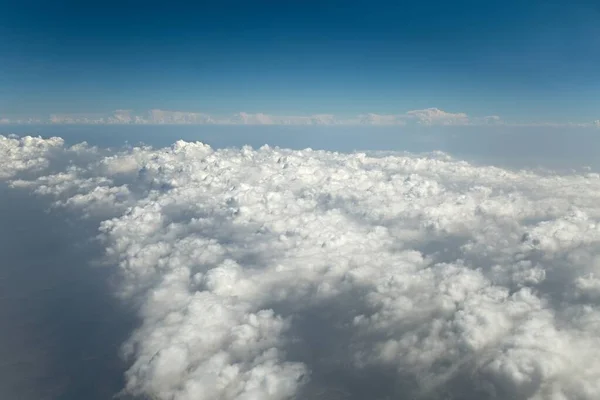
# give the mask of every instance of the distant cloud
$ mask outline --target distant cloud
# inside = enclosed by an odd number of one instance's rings
[[[157,109],[151,109],[145,118],[142,116],[137,116],[136,123],[168,124],[214,124],[215,120],[209,115],[204,113],[173,111],[169,111]]]
[[[469,125],[473,123],[465,113],[454,113],[446,112],[436,108],[431,108],[422,110],[415,110],[400,114],[383,114],[371,113],[361,114],[355,117],[338,117],[332,114],[315,114],[306,116],[284,115],[274,115],[263,113],[253,113],[241,112],[227,116],[217,116],[204,113],[153,109],[138,115],[131,110],[117,110],[109,115],[87,114],[52,114],[46,122],[53,124],[163,124],[238,125],[319,125],[323,126],[344,125],[401,126],[413,123],[429,126],[438,125]],[[5,118],[4,123],[13,123],[14,121]]]
[[[135,121],[135,117],[132,114],[131,110],[116,110],[111,118],[114,123],[131,123]]]
[[[241,112],[230,115],[215,115],[199,112],[177,111],[154,109],[145,112],[137,113],[132,110],[119,109],[107,115],[97,114],[52,114],[45,120],[30,118],[12,119],[8,117],[0,118],[0,124],[104,124],[193,125],[284,125],[307,126],[385,126],[481,126],[498,125],[520,127],[600,127],[600,120],[588,123],[554,123],[550,122],[530,123],[511,123],[503,120],[497,115],[478,117],[473,117],[463,112],[450,112],[435,108],[427,108],[396,114],[363,113],[356,116],[344,117],[328,114],[316,114],[303,116],[295,115],[276,115],[264,113],[253,113]]]
[[[47,122],[54,124],[176,124],[223,125],[335,125],[343,122],[338,120],[331,114],[320,114],[308,116],[279,116],[260,113],[250,113],[242,112],[227,116],[215,116],[205,113],[153,109],[143,114],[135,114],[129,110],[117,110],[112,115],[106,116],[74,115],[52,114]]]
[[[47,122],[53,124],[102,124],[111,123],[111,121],[116,121],[117,117],[111,116],[105,118],[104,116],[97,114],[51,114]],[[118,111],[115,111],[115,114],[118,115]]]
[[[502,124],[504,125],[516,127],[538,127],[559,128],[563,127],[563,128],[567,127],[576,128],[587,128],[600,127],[597,120],[592,122],[586,122],[582,123],[568,122],[563,123],[549,122],[541,122],[519,123],[512,123],[508,124],[504,123]]]
[[[40,119],[36,118],[18,118],[0,117],[0,125],[15,124],[24,124],[22,125],[31,124],[38,124],[51,122],[48,120],[44,121]]]
[[[452,113],[443,111],[437,108],[428,108],[428,109],[408,111],[406,114],[409,118],[415,118],[419,124],[428,125],[469,125],[470,123],[469,117],[464,113]]]
[[[399,115],[387,115],[371,113],[361,114],[354,120],[349,121],[350,124],[369,125],[381,126],[402,125],[406,125],[406,120],[403,116]]]
[[[307,116],[278,116],[261,113],[252,114],[250,113],[241,112],[229,118],[225,118],[220,120],[216,120],[217,123],[226,124],[257,125],[335,125],[340,124],[341,121],[337,120],[332,114],[319,114]]]
[[[492,125],[501,124],[502,122],[501,118],[499,116],[493,115],[491,116],[486,116],[480,119],[480,121],[484,124],[488,125]]]

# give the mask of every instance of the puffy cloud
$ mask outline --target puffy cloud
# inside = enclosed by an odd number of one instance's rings
[[[203,113],[152,109],[146,113],[135,114],[130,110],[117,110],[109,116],[93,115],[68,115],[52,114],[47,122],[57,124],[196,124],[239,125],[327,125],[346,124],[330,114],[319,114],[307,116],[278,116],[261,113],[248,113],[242,112],[229,116],[218,117]]]
[[[262,113],[257,113],[253,114],[249,113],[241,112],[230,118],[226,118],[219,121],[220,123],[227,124],[256,125],[334,125],[343,123],[330,114],[319,114],[308,116],[275,116]]]
[[[142,118],[137,122],[140,123],[171,124],[209,124],[215,122],[211,116],[207,114],[190,112],[172,111],[168,111],[157,109],[149,110],[149,116],[147,119]]]
[[[399,115],[386,115],[371,113],[367,113],[369,114],[359,115],[357,123],[365,125],[378,125],[376,126],[385,125],[406,125],[406,119]]]
[[[55,124],[206,124],[229,125],[367,125],[379,126],[404,125],[412,123],[424,125],[448,125],[487,124],[491,122],[499,122],[499,117],[494,116],[470,119],[465,113],[450,113],[434,108],[415,110],[400,114],[379,114],[373,113],[361,114],[355,117],[340,117],[330,114],[317,114],[305,116],[297,116],[291,115],[285,116],[260,113],[250,113],[242,112],[227,116],[215,116],[204,113],[154,109],[145,113],[137,114],[130,110],[117,110],[109,115],[73,114],[52,114],[47,122]]]
[[[109,154],[85,147],[66,148],[60,139],[2,138],[3,154],[11,154],[3,180],[25,169],[31,173],[12,183],[56,198],[57,205],[104,216],[99,228],[108,258],[120,266],[122,277],[118,295],[123,301],[137,303],[141,324],[123,348],[132,361],[127,374],[127,391],[162,399],[243,399],[332,398],[403,398],[596,399],[600,390],[600,201],[600,178],[597,174],[565,175],[474,166],[442,154],[428,156],[344,154],[321,151],[273,149],[269,147],[215,150],[202,143],[177,142],[167,149],[137,148]],[[61,170],[42,160],[55,151],[74,161]],[[424,120],[441,114],[426,111]]]
[[[24,125],[39,124],[43,122],[40,119],[31,117],[23,118],[15,118],[1,117],[0,120],[0,125],[4,125],[13,124],[15,125],[20,124],[18,125],[26,124]]]
[[[13,177],[20,172],[35,171],[40,171],[45,169],[49,166],[52,152],[63,150],[64,143],[62,139],[56,137],[48,139],[29,137],[19,138],[15,136],[4,136],[0,135],[0,158],[2,161],[0,164],[0,179],[5,179]]]
[[[293,125],[358,126],[362,125],[377,126],[401,126],[408,125],[439,126],[476,126],[499,125],[514,127],[560,127],[587,128],[600,126],[600,120],[580,123],[568,122],[561,123],[551,122],[537,122],[515,123],[505,121],[497,115],[474,117],[462,112],[456,113],[449,112],[436,108],[427,108],[395,114],[366,113],[355,116],[338,116],[331,114],[317,114],[300,116],[296,115],[275,115],[263,113],[253,113],[241,112],[230,115],[212,115],[208,113],[154,109],[145,112],[137,113],[131,110],[116,110],[109,114],[51,114],[46,120],[35,118],[0,118],[0,124],[41,124],[45,123],[56,124],[136,124],[233,125]]]
[[[502,118],[496,115],[491,115],[493,116],[486,116],[482,118],[481,119],[481,123],[484,124],[498,124],[502,123]]]
[[[469,117],[464,113],[452,113],[443,111],[437,108],[429,108],[427,109],[409,111],[405,114],[409,117],[413,117],[417,119],[418,123],[425,125],[465,125],[469,124]]]
[[[243,112],[237,114],[230,119],[223,120],[223,123],[228,124],[257,125],[271,125],[275,124],[273,117],[262,113],[250,114]]]
[[[103,124],[108,123],[111,121],[116,121],[119,119],[110,117],[106,118],[100,115],[82,114],[51,114],[48,120],[49,123],[56,124]]]
[[[134,117],[132,115],[132,111],[130,110],[116,110],[113,114],[113,115],[109,121],[111,122],[118,123],[130,123],[134,121]]]

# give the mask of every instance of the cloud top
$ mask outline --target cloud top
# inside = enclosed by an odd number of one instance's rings
[[[269,147],[215,150],[202,143],[177,142],[165,149],[137,148],[108,153],[82,145],[67,149],[59,139],[3,138],[4,154],[12,155],[1,179],[10,179],[11,186],[28,188],[88,217],[102,217],[99,230],[109,258],[122,269],[119,298],[139,304],[140,325],[123,348],[133,362],[127,374],[127,391],[163,399],[216,399],[360,398],[406,398],[595,399],[600,391],[600,270],[600,178],[597,174],[565,175],[474,166],[439,153],[426,156],[343,154],[322,151],[274,149]],[[459,118],[428,110],[426,118]],[[52,161],[60,156],[73,160],[66,168]]]

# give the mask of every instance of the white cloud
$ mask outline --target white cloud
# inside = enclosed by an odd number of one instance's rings
[[[242,112],[228,116],[215,116],[204,113],[160,110],[154,109],[142,114],[136,114],[129,110],[117,110],[110,115],[68,114],[52,114],[47,122],[54,124],[206,124],[229,125],[366,125],[380,126],[405,125],[411,123],[416,123],[424,125],[457,125],[478,124],[480,120],[476,119],[472,121],[463,113],[450,113],[434,108],[422,110],[415,110],[402,114],[379,114],[373,113],[361,114],[356,117],[341,118],[331,114],[317,114],[305,116],[283,115],[273,115],[262,113],[250,113]],[[497,117],[486,117],[480,122],[487,123],[489,118],[499,118]],[[6,123],[12,123],[7,118]]]
[[[100,115],[80,114],[51,114],[49,118],[48,122],[52,124],[102,124],[109,123],[110,118],[106,118]]]
[[[499,116],[493,115],[479,117],[470,116],[463,112],[452,113],[436,108],[427,108],[395,114],[366,113],[353,116],[338,116],[331,114],[295,115],[275,115],[264,113],[253,113],[241,112],[229,115],[212,115],[208,113],[154,109],[145,112],[137,113],[131,110],[116,110],[109,114],[51,114],[47,119],[29,118],[21,118],[13,119],[6,117],[0,118],[0,124],[119,124],[225,125],[284,125],[359,126],[363,125],[376,126],[409,126],[413,125],[432,126],[479,126],[500,125],[508,127],[542,127],[557,128],[562,127],[581,128],[600,127],[600,121],[574,123],[570,122],[559,123],[553,122],[522,122],[516,123],[505,121]]]
[[[135,119],[132,115],[132,111],[130,110],[116,110],[113,114],[111,122],[118,123],[132,123]]]
[[[408,118],[416,118],[419,124],[428,125],[467,125],[470,123],[469,118],[465,113],[452,113],[443,111],[437,108],[430,108],[426,109],[409,111],[406,114]]]
[[[58,205],[104,216],[99,228],[109,256],[123,270],[119,295],[125,301],[135,300],[142,323],[124,347],[133,362],[127,374],[127,391],[163,399],[272,399],[333,397],[337,393],[373,398],[411,396],[416,398],[597,399],[600,387],[600,178],[597,174],[563,175],[474,166],[448,157],[387,156],[273,149],[269,147],[215,150],[201,143],[178,142],[166,149],[138,148],[110,154],[83,146],[65,149],[61,139],[2,138],[2,154],[10,160],[1,178],[19,177],[11,183],[57,199]],[[73,159],[72,166],[53,166],[53,158]],[[440,113],[425,113],[424,120]]]
[[[330,114],[319,114],[307,116],[278,116],[261,113],[248,113],[242,112],[229,116],[214,116],[204,113],[152,109],[146,113],[135,114],[130,110],[117,110],[109,116],[89,115],[64,115],[52,114],[47,122],[57,124],[198,124],[202,125],[206,124],[229,125],[334,125],[343,123]]]
[[[24,125],[39,124],[43,122],[39,119],[30,117],[26,118],[15,118],[1,117],[0,120],[0,125],[6,125],[10,124],[17,125]]]
[[[210,115],[202,113],[185,112],[177,111],[167,111],[158,109],[154,109],[149,111],[149,116],[147,119],[141,118],[138,123],[172,124],[208,124],[215,123],[214,119]]]
[[[223,120],[223,123],[228,124],[257,125],[272,125],[275,123],[274,119],[270,116],[262,113],[252,114],[242,112],[237,114],[230,119]]]
[[[502,118],[496,115],[492,115],[490,116],[486,116],[480,119],[482,124],[501,124],[502,122]]]
[[[365,125],[387,126],[394,125],[406,125],[406,119],[399,115],[387,115],[371,113],[363,114],[358,116],[356,123],[358,124]]]
[[[13,136],[8,137],[0,135],[0,168],[0,179],[5,179],[14,177],[17,173],[32,171],[41,171],[48,167],[50,162],[51,154],[58,150],[62,150],[64,143],[62,139],[58,138],[54,138],[46,139],[30,137],[20,138]]]

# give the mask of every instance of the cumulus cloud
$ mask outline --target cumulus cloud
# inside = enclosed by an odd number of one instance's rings
[[[357,119],[357,124],[366,125],[386,126],[393,125],[406,125],[406,119],[401,115],[387,115],[371,113],[359,115]]]
[[[596,399],[600,390],[600,178],[599,174],[566,175],[475,166],[442,154],[368,156],[362,153],[343,154],[322,151],[274,149],[269,147],[214,150],[206,144],[179,142],[166,149],[138,148],[107,153],[84,145],[68,149],[60,139],[2,138],[2,155],[11,155],[1,177],[15,186],[28,187],[62,206],[85,211],[84,215],[103,215],[99,230],[108,258],[121,266],[119,298],[137,305],[141,324],[122,349],[132,362],[127,374],[127,392],[164,399],[413,398]],[[73,161],[64,167],[44,160],[56,153]],[[427,111],[424,120],[441,114]]]
[[[454,113],[446,112],[437,108],[428,108],[428,109],[408,111],[406,114],[409,118],[415,118],[420,124],[427,125],[465,125],[469,124],[469,117],[464,113]]]
[[[397,114],[387,114],[367,113],[352,117],[342,117],[331,114],[316,114],[303,116],[240,112],[229,116],[218,116],[198,112],[172,111],[156,109],[141,113],[136,113],[131,110],[117,110],[109,115],[93,114],[51,114],[47,121],[36,121],[54,124],[189,124],[214,125],[359,125],[386,126],[416,124],[428,126],[439,125],[480,125],[500,122],[500,118],[496,116],[477,118],[470,118],[464,113],[454,113],[446,112],[436,108],[420,109]],[[22,121],[5,118],[0,123],[18,123]]]
[[[201,113],[174,111],[167,111],[158,109],[150,110],[148,118],[138,117],[141,119],[137,122],[145,123],[166,124],[208,124],[215,123],[215,121],[210,115]]]
[[[480,122],[485,125],[486,124],[493,124],[493,125],[502,123],[502,118],[496,115],[492,115],[490,116],[486,116],[480,119]]]
[[[19,138],[15,136],[4,136],[0,135],[0,158],[2,161],[0,164],[0,179],[10,178],[20,172],[33,171],[40,171],[46,169],[49,165],[52,153],[63,149],[64,143],[62,139],[58,138],[43,139],[31,137]]]
[[[394,114],[365,113],[354,116],[339,116],[331,114],[296,115],[276,115],[264,113],[255,113],[241,112],[229,115],[214,115],[202,112],[178,111],[155,109],[139,113],[132,110],[116,110],[109,114],[51,114],[47,119],[31,118],[14,118],[4,117],[0,118],[0,124],[109,124],[126,125],[130,124],[143,125],[153,124],[186,125],[253,125],[336,126],[456,126],[477,126],[500,125],[511,127],[557,127],[588,128],[600,126],[598,121],[576,123],[572,122],[559,123],[553,122],[523,122],[516,123],[505,121],[499,116],[495,115],[483,116],[470,116],[463,112],[449,112],[436,108],[426,108]]]
[[[16,124],[25,125],[38,124],[43,123],[42,119],[29,117],[25,118],[18,118],[0,117],[0,125],[6,125],[11,124],[18,125]]]
[[[338,117],[332,114],[317,114],[305,116],[298,116],[290,115],[286,116],[257,113],[240,112],[229,116],[214,116],[204,113],[173,111],[154,109],[142,114],[136,114],[129,110],[117,110],[111,115],[102,117],[97,115],[62,115],[52,114],[48,122],[59,124],[206,124],[229,125],[370,125],[377,126],[406,125],[412,123],[429,126],[436,125],[464,125],[488,123],[492,120],[499,121],[499,117],[486,117],[479,119],[471,119],[464,113],[450,113],[434,108],[415,110],[400,114],[379,114],[373,113],[361,114],[356,117]]]
[[[153,109],[145,113],[137,114],[130,110],[117,110],[109,116],[79,114],[69,115],[52,114],[47,122],[57,124],[184,124],[217,125],[327,125],[346,124],[331,114],[318,114],[307,116],[280,116],[261,113],[250,113],[242,112],[227,116],[215,116],[205,113]]]
[[[48,119],[48,123],[55,124],[102,124],[114,122],[118,121],[118,117],[113,116],[105,117],[99,114],[51,114]],[[115,115],[119,116],[119,110],[115,111]]]
[[[132,115],[132,111],[130,110],[116,110],[113,114],[111,122],[118,123],[130,123],[134,121],[134,117]]]

